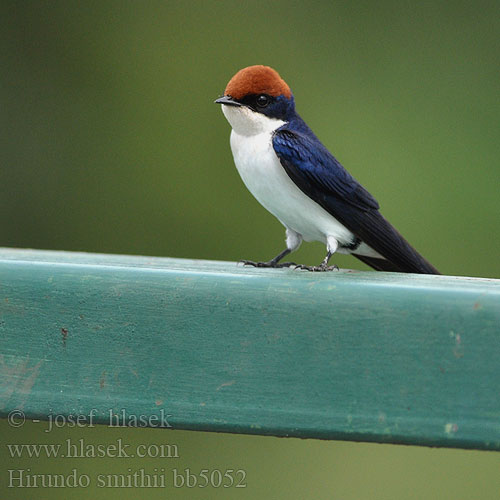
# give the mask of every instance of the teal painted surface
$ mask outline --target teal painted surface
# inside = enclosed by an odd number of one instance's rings
[[[0,249],[0,417],[21,408],[28,418],[45,418],[49,415],[96,415],[95,421],[108,423],[110,413],[126,412],[127,418],[165,416],[172,428],[489,449],[500,449],[500,280],[343,271],[318,275],[301,271],[244,268],[233,263],[142,257]]]

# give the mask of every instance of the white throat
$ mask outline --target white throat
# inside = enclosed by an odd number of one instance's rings
[[[223,113],[234,131],[239,135],[248,136],[258,135],[264,133],[270,133],[285,124],[287,122],[277,119],[268,117],[261,113],[256,112],[245,106],[232,106],[223,104],[222,109]]]

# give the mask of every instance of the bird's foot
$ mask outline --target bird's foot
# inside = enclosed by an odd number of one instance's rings
[[[283,268],[292,266],[296,266],[296,263],[292,262],[286,262],[282,263],[270,261],[266,262],[257,262],[249,260],[240,260],[239,262],[245,265],[262,268]]]
[[[294,269],[303,269],[312,272],[321,272],[334,271],[338,271],[339,269],[337,265],[329,266],[324,263],[323,263],[318,266],[297,265]]]

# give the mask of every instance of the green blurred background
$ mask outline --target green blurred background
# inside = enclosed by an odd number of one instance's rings
[[[499,57],[498,2],[229,2],[37,1],[33,2],[2,2],[0,83],[1,87],[0,182],[1,245],[9,246],[234,260],[244,258],[267,259],[283,248],[284,228],[249,195],[234,168],[228,142],[230,129],[214,99],[221,94],[229,78],[241,67],[262,62],[277,68],[294,90],[299,112],[346,167],[378,198],[383,212],[424,255],[446,274],[500,277],[499,186]],[[325,253],[321,244],[303,245],[297,260],[318,263]],[[337,257],[340,266],[362,266],[351,257]]]
[[[351,173],[379,199],[384,214],[442,273],[500,278],[499,127],[499,2],[388,1],[246,2],[117,1],[0,1],[0,245],[7,246],[231,260],[270,258],[283,248],[284,232],[280,224],[253,199],[238,177],[228,144],[230,128],[213,100],[221,94],[228,80],[239,68],[256,63],[274,66],[292,87],[300,114]],[[226,493],[228,498],[499,498],[499,461],[496,454],[236,436],[177,433],[195,462],[219,467],[234,455],[254,471],[248,490]],[[304,244],[294,260],[316,264],[325,254],[321,244]],[[135,491],[92,491],[93,498],[137,498]],[[335,262],[342,267],[365,268],[353,258],[338,255]],[[30,498],[32,492],[8,490],[3,498]],[[44,498],[68,498],[68,491],[43,491]],[[194,498],[192,491],[168,491],[168,497]],[[60,466],[48,461],[33,466],[46,472]],[[128,436],[141,442],[149,431],[135,430]],[[203,490],[203,498],[217,498],[222,492]],[[166,498],[165,492],[147,491],[151,498]],[[4,438],[10,430],[4,421],[0,426]],[[84,466],[104,467],[103,459]],[[70,494],[86,498],[89,490]],[[441,473],[429,464],[443,463]],[[84,431],[89,439],[97,433]]]

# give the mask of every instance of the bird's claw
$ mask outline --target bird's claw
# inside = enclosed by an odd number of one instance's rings
[[[322,272],[333,271],[337,271],[339,270],[338,266],[335,265],[329,266],[325,264],[321,264],[318,266],[296,265],[295,269],[303,269],[312,272]]]
[[[238,262],[244,264],[242,265],[247,265],[255,267],[264,268],[283,268],[292,266],[296,266],[296,263],[292,262],[276,263],[271,261],[265,262],[257,262],[249,260],[241,260]]]
[[[306,270],[312,272],[320,272],[337,271],[340,269],[335,265],[329,266],[325,263],[322,263],[318,266],[309,266],[301,264],[297,264],[293,262],[286,262],[282,263],[270,261],[265,262],[257,261],[259,262],[248,260],[241,260],[238,262],[246,266],[252,266],[258,268],[284,268],[293,266],[295,270],[300,269]]]

